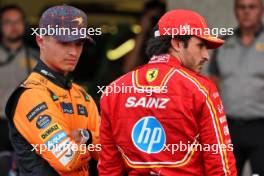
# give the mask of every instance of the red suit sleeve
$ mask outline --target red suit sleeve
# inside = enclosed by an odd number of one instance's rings
[[[236,176],[237,174],[235,160],[233,153],[233,145],[232,145],[225,113],[219,94],[215,86],[211,83],[208,89],[204,89],[203,93],[206,97],[205,101],[202,106],[201,113],[199,120],[200,137],[200,141],[203,147],[203,160],[205,171],[205,176],[217,176],[221,175],[230,176]]]
[[[110,120],[114,117],[109,117],[111,116],[110,111],[108,107],[109,102],[107,102],[108,97],[104,96],[106,97],[102,97],[101,102],[101,115],[100,136],[100,140],[102,149],[100,153],[99,161],[98,166],[99,175],[102,176],[117,176],[124,175],[125,169],[124,163],[123,163],[121,154],[120,153],[115,143],[112,130]]]

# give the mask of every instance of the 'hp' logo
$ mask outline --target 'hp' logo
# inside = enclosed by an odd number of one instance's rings
[[[164,145],[166,141],[166,135],[164,130],[162,126],[158,120],[154,117],[152,116],[148,116],[140,119],[134,126],[132,132],[132,140],[135,146],[140,150],[146,153],[157,153],[161,151],[164,147]]]

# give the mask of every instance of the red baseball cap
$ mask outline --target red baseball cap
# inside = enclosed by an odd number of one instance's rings
[[[162,16],[158,22],[158,31],[155,31],[155,37],[157,37],[163,35],[171,35],[172,37],[176,35],[193,35],[199,38],[204,40],[206,43],[207,48],[212,49],[218,48],[220,46],[224,43],[224,40],[222,40],[214,36],[210,35],[210,30],[205,20],[202,16],[195,12],[190,10],[178,9],[177,10],[173,10],[166,13]]]

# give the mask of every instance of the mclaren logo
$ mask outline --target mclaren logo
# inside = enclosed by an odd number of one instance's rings
[[[146,74],[146,79],[148,82],[152,82],[153,81],[157,78],[158,74],[158,69],[149,69]]]
[[[72,20],[73,21],[77,21],[79,26],[80,25],[83,23],[83,18],[82,17],[78,17]]]

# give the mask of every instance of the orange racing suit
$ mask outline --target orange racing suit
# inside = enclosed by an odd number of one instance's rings
[[[20,175],[24,176],[38,175],[49,176],[58,175],[77,176],[79,175],[88,176],[88,161],[93,157],[97,159],[97,153],[100,149],[100,144],[98,144],[99,116],[96,105],[91,97],[79,86],[70,82],[63,76],[50,70],[41,60],[26,80],[14,91],[9,100],[6,107],[6,113],[9,118],[11,137],[11,141],[14,147],[17,156],[19,171]],[[87,143],[83,145],[77,142],[73,139],[72,132],[80,129],[84,129],[88,131],[90,137]]]

